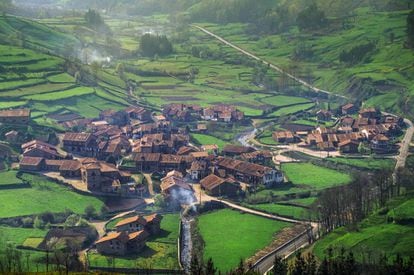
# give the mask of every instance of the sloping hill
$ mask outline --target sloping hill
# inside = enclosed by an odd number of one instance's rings
[[[0,43],[5,44],[10,44],[22,46],[33,49],[49,52],[58,55],[62,55],[69,56],[73,55],[75,49],[80,45],[80,41],[72,35],[60,32],[57,31],[47,26],[34,21],[18,17],[10,16],[0,16]]]

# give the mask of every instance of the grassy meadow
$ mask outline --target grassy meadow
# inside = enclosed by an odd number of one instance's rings
[[[304,185],[309,188],[319,190],[327,188],[334,186],[346,184],[351,181],[351,176],[348,174],[340,172],[335,170],[317,166],[313,164],[309,163],[287,163],[282,165],[282,170],[286,176],[293,184],[298,185]]]
[[[57,183],[50,181],[43,177],[35,175],[25,174],[24,173],[23,178],[30,183],[30,187],[2,190],[0,193],[0,218],[7,218],[38,214],[48,211],[52,211],[56,213],[63,212],[68,209],[76,213],[83,214],[85,209],[89,205],[93,205],[97,211],[104,205],[102,201],[96,197],[81,195],[72,191],[67,187],[62,186]],[[12,179],[9,171],[5,175],[12,181],[17,181],[18,179]],[[25,198],[17,201],[16,198]]]
[[[275,234],[283,228],[290,225],[284,222],[274,221],[247,214],[243,214],[233,210],[225,209],[203,214],[198,219],[198,225],[199,231],[205,243],[204,252],[204,262],[212,258],[216,267],[223,272],[236,268],[241,259],[246,259],[255,254],[256,252],[270,243]],[[232,253],[227,252],[232,251]]]

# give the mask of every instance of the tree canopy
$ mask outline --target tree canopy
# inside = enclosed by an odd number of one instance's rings
[[[147,33],[142,36],[140,42],[140,51],[142,55],[149,57],[154,57],[155,55],[164,56],[172,53],[173,51],[173,47],[171,43],[165,35],[154,35]]]

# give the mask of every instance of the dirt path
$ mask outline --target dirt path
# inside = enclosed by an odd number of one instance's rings
[[[155,196],[154,188],[153,187],[153,183],[152,179],[151,174],[143,174],[143,175],[145,178],[147,182],[148,186],[148,191],[149,193],[152,197]]]

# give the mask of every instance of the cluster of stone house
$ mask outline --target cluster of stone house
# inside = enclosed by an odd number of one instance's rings
[[[164,116],[170,119],[180,121],[190,121],[195,120],[216,121],[225,122],[227,123],[240,121],[244,119],[244,113],[238,110],[233,106],[225,104],[220,104],[209,107],[204,108],[198,105],[190,105],[178,103],[172,103],[164,106],[163,111]]]
[[[141,252],[145,248],[147,240],[151,236],[159,234],[160,230],[160,225],[162,220],[162,216],[158,214],[153,214],[149,216],[139,216],[139,215],[127,218],[120,221],[116,224],[116,230],[99,239],[95,244],[97,250],[100,254],[122,256]]]
[[[96,191],[109,193],[126,192],[135,192],[134,188],[125,184],[132,182],[131,175],[127,172],[121,171],[114,165],[104,161],[100,161],[94,158],[87,158],[73,159],[73,156],[50,144],[36,140],[21,145],[22,153],[22,157],[19,164],[20,170],[34,172],[58,172],[63,178],[80,179],[85,184],[87,189],[91,191]]]
[[[317,127],[310,131],[293,132],[289,131],[277,131],[273,133],[274,140],[280,143],[298,143],[302,146],[325,151],[333,151],[337,150],[343,153],[357,153],[361,143],[368,144],[370,148],[374,153],[381,154],[391,153],[395,152],[397,148],[392,141],[395,136],[401,134],[404,123],[402,118],[389,115],[384,115],[374,108],[368,108],[360,110],[357,116],[352,116],[357,110],[355,106],[350,103],[342,107],[342,112],[345,116],[338,118],[333,127]]]
[[[265,165],[272,159],[271,153],[266,151],[257,151],[249,147],[227,145],[223,151],[225,158],[219,157],[218,145],[207,145],[199,148],[189,144],[189,135],[185,130],[172,127],[171,120],[180,115],[177,111],[189,112],[198,119],[232,121],[243,119],[243,114],[232,106],[222,104],[207,108],[203,108],[194,105],[170,104],[164,108],[164,115],[154,115],[141,107],[130,107],[121,111],[108,110],[102,111],[97,118],[86,121],[82,128],[66,132],[60,138],[61,148],[35,140],[22,145],[22,157],[20,163],[20,170],[36,172],[58,172],[61,177],[81,180],[88,190],[110,193],[133,192],[131,174],[122,170],[141,172],[156,172],[166,175],[161,184],[162,193],[168,198],[175,197],[179,194],[186,194],[184,199],[188,199],[187,193],[193,193],[191,182],[198,182],[205,179],[203,188],[212,194],[235,195],[240,189],[241,183],[254,187],[260,184],[268,186],[283,181],[282,173]],[[112,164],[122,159],[130,163],[128,166]],[[69,116],[75,121],[83,118]],[[63,115],[58,118],[64,120],[68,117]]]

